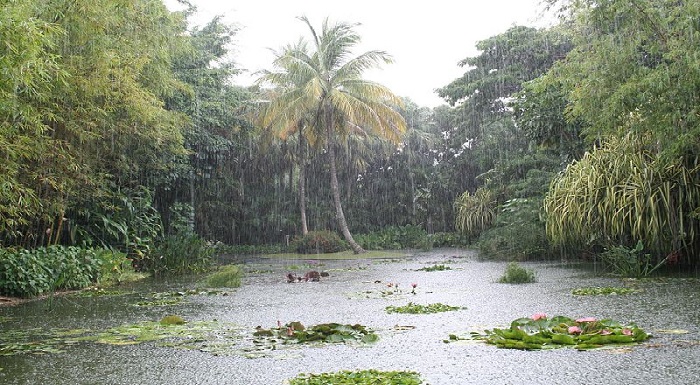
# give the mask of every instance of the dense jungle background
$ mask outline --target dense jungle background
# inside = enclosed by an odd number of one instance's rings
[[[216,18],[201,27],[187,23],[194,9],[170,13],[161,0],[4,0],[0,6],[0,218],[0,293],[20,295],[43,292],[25,281],[52,254],[73,255],[77,267],[92,263],[119,269],[128,264],[155,275],[207,269],[213,252],[272,252],[316,249],[327,241],[361,253],[365,249],[476,246],[482,257],[513,260],[604,257],[620,272],[620,261],[631,258],[648,270],[661,264],[691,271],[700,263],[700,2],[670,0],[589,0],[545,2],[559,22],[546,29],[516,26],[478,43],[479,56],[463,58],[464,75],[436,90],[446,105],[430,109],[363,79],[361,70],[384,62],[377,51],[346,58],[358,38],[349,24],[307,20],[310,32],[303,42],[282,47],[256,86],[243,88],[229,81],[238,69],[232,43],[237,29]],[[84,250],[110,250],[110,257],[83,255]],[[48,288],[64,282],[57,275],[45,279]],[[98,269],[85,273],[87,281],[96,279]]]

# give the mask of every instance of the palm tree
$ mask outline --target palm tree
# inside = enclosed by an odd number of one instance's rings
[[[406,128],[406,122],[396,108],[402,105],[402,100],[381,84],[366,80],[361,77],[364,70],[375,67],[382,63],[391,63],[391,57],[383,51],[372,50],[353,57],[352,48],[360,42],[360,36],[353,31],[355,24],[339,23],[331,25],[326,18],[319,35],[305,16],[300,18],[310,29],[312,50],[308,49],[309,44],[302,39],[296,44],[287,46],[274,62],[278,72],[266,72],[262,79],[280,87],[279,92],[263,111],[263,120],[268,126],[281,127],[307,127],[298,123],[303,122],[308,123],[307,138],[321,141],[327,151],[331,177],[331,187],[338,225],[344,237],[356,254],[364,252],[361,246],[355,242],[349,230],[342,207],[340,190],[337,176],[336,155],[336,146],[351,135],[377,135],[398,144]]]

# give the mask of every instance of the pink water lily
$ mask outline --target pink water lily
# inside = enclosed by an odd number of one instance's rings
[[[629,328],[625,328],[621,330],[623,335],[631,336],[633,334],[632,330],[628,329]]]
[[[568,328],[568,333],[571,334],[579,334],[583,331],[577,326],[571,326],[569,327]]]
[[[576,320],[577,323],[581,323],[596,322],[597,320],[596,318],[592,317],[584,317]]]
[[[546,319],[547,317],[548,316],[544,313],[536,313],[530,318],[535,321],[542,319]]]
[[[607,329],[604,329],[600,331],[600,334],[603,335],[609,335],[613,333],[611,331]]]

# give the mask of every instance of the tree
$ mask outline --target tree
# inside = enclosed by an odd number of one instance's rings
[[[279,96],[271,102],[272,107],[267,111],[273,124],[283,125],[311,117],[310,126],[314,128],[314,132],[322,132],[330,169],[331,187],[338,226],[355,253],[365,252],[361,246],[355,242],[348,227],[342,207],[336,160],[337,145],[342,141],[346,141],[349,135],[365,135],[376,134],[398,143],[406,127],[405,121],[395,107],[401,105],[401,100],[387,88],[377,83],[361,78],[363,71],[384,62],[389,62],[390,58],[384,51],[368,51],[351,58],[353,48],[359,43],[361,37],[353,31],[354,25],[345,23],[330,24],[326,18],[319,35],[305,16],[301,20],[310,28],[312,50],[308,50],[303,42],[288,51],[281,59],[285,61],[280,70],[294,86],[280,90]],[[292,118],[284,118],[284,112],[290,113]]]

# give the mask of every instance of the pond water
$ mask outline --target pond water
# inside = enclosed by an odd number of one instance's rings
[[[496,283],[507,263],[478,261],[470,251],[448,249],[379,260],[248,260],[242,286],[227,293],[185,295],[176,302],[167,294],[199,287],[195,277],[143,282],[122,289],[126,294],[111,296],[62,296],[0,309],[0,336],[13,329],[30,341],[41,341],[45,334],[80,328],[90,335],[111,328],[159,319],[173,313],[190,322],[211,321],[230,326],[228,334],[221,332],[214,342],[191,337],[192,346],[170,346],[157,342],[128,345],[77,340],[59,347],[62,352],[0,356],[0,385],[145,384],[191,385],[216,384],[266,385],[281,384],[300,373],[366,369],[417,371],[427,385],[479,384],[697,384],[700,379],[700,282],[693,278],[628,281],[591,274],[590,270],[564,263],[522,263],[536,273],[537,283],[518,285]],[[554,316],[609,318],[638,325],[654,337],[639,345],[587,351],[568,349],[529,351],[502,349],[476,341],[443,342],[451,334],[469,336],[469,332],[508,326],[512,320],[541,312]],[[300,321],[304,326],[333,322],[364,325],[378,333],[379,341],[371,345],[337,344],[318,346],[258,347],[249,337],[257,326],[273,329],[278,323]],[[386,306],[401,306],[411,302],[419,304],[441,303],[465,309],[437,314],[386,314]],[[573,296],[572,289],[597,286],[632,287],[638,291],[624,295]],[[318,282],[286,283],[286,272],[302,273],[311,269],[329,272],[330,276]],[[442,271],[418,270],[441,263],[450,269]],[[417,283],[416,294],[411,294],[411,283]],[[227,345],[215,345],[223,341],[233,341]],[[152,306],[134,306],[139,302]]]

